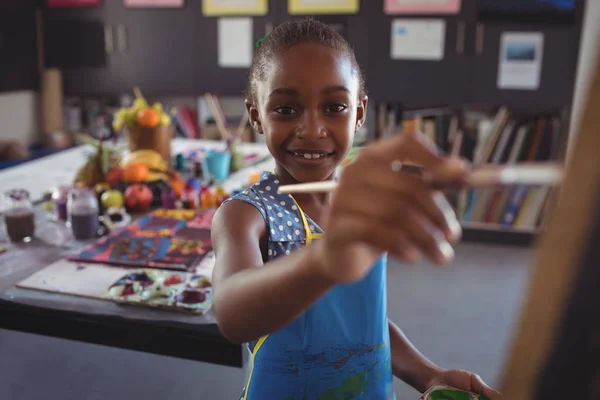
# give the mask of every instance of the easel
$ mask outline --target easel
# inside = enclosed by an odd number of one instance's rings
[[[546,232],[541,241],[528,293],[510,353],[507,358],[500,388],[506,400],[543,400],[600,399],[600,162],[600,56],[596,65],[594,77],[572,153],[566,170],[565,179]]]

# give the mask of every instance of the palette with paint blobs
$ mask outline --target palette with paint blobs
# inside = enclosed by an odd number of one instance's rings
[[[132,271],[125,275],[110,286],[106,294],[107,298],[121,303],[145,306],[199,314],[203,314],[210,308],[212,301],[212,285],[208,277],[192,273],[146,269]]]

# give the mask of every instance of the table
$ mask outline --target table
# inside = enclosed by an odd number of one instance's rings
[[[113,302],[16,288],[15,284],[58,259],[82,246],[86,243],[71,243],[59,246],[56,239],[67,233],[63,224],[42,223],[36,231],[36,239],[29,243],[13,244],[7,242],[4,230],[0,233],[0,246],[7,249],[0,257],[0,328],[13,330],[128,349],[229,366],[242,367],[247,353],[240,345],[232,344],[223,337],[218,330],[214,316],[210,311],[205,316],[193,316],[158,310],[119,305]],[[64,184],[69,184],[89,148],[82,146],[0,172],[0,187],[4,190],[17,185],[30,191],[34,199],[42,196],[49,186]],[[237,172],[224,184],[225,190],[234,190],[246,181],[246,177],[251,171],[271,170],[275,163],[270,159],[245,170]],[[172,144],[173,154],[201,146],[211,148],[219,146],[219,142],[177,139]],[[267,155],[268,151],[264,145],[254,144],[243,144],[243,150]],[[42,211],[38,210],[38,219],[43,218]]]

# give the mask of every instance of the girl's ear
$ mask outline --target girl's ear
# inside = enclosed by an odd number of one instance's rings
[[[360,129],[365,122],[367,113],[368,98],[369,97],[365,96],[363,98],[359,99],[359,102],[357,107],[356,130]]]
[[[263,132],[262,125],[260,119],[260,115],[257,108],[254,104],[250,99],[246,99],[245,102],[246,108],[249,116],[249,120],[252,127],[257,133],[262,134]]]

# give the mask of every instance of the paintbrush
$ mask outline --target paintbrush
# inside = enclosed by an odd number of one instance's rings
[[[424,167],[412,164],[403,163],[397,171],[419,175],[434,187],[441,189],[464,188],[472,188],[502,185],[556,186],[562,182],[563,171],[560,166],[553,164],[536,164],[532,163],[511,165],[495,167],[478,167],[468,173],[464,182],[457,182],[428,175]],[[333,192],[338,186],[338,181],[321,181],[315,182],[279,186],[279,193],[326,193]]]

